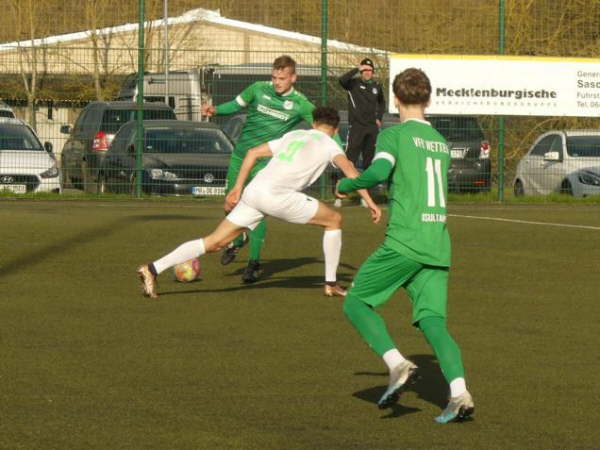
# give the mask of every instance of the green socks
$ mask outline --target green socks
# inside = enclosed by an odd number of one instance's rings
[[[265,239],[266,233],[266,222],[264,218],[263,218],[256,228],[248,233],[249,235],[249,260],[259,261],[262,247]]]
[[[448,383],[457,378],[464,378],[464,371],[460,349],[448,332],[445,319],[440,317],[428,317],[419,321],[419,327],[424,334],[427,341],[433,349],[441,368],[443,374]]]
[[[365,342],[381,357],[389,350],[395,348],[395,346],[388,332],[383,318],[372,308],[358,298],[348,294],[345,299],[343,309],[346,316],[362,337]]]
[[[362,337],[375,353],[381,356],[389,350],[396,348],[388,332],[383,318],[372,308],[358,298],[353,296],[349,293],[345,299],[343,309],[346,316]],[[419,321],[419,327],[424,334],[427,341],[433,349],[438,360],[443,374],[448,383],[457,378],[464,378],[464,371],[460,349],[448,332],[445,319],[440,317],[429,317]]]

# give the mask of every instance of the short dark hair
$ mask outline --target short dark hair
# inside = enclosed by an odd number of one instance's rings
[[[401,103],[408,105],[421,104],[425,105],[429,102],[431,94],[431,86],[430,81],[426,74],[421,70],[416,68],[409,68],[395,76],[393,83],[393,91],[395,96],[399,99]]]
[[[282,70],[286,68],[290,68],[291,73],[295,73],[296,69],[296,64],[295,60],[291,57],[287,55],[283,55],[278,57],[274,60],[272,68],[275,70]]]
[[[325,106],[321,106],[314,109],[312,114],[314,122],[316,123],[328,125],[336,129],[338,126],[340,121],[340,117],[336,109],[332,107]]]

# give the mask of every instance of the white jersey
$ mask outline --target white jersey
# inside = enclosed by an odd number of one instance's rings
[[[282,138],[267,142],[274,156],[269,162],[254,178],[246,188],[274,192],[300,192],[317,180],[329,163],[333,164],[333,159],[338,155],[344,155],[343,151],[331,137],[320,130],[314,129],[310,130],[298,130],[287,133]]]

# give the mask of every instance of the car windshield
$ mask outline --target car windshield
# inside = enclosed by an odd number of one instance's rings
[[[569,136],[567,139],[567,152],[569,156],[576,157],[600,157],[600,136]]]
[[[0,127],[0,150],[44,150],[39,141],[30,129],[24,125],[2,124]]]
[[[0,109],[0,117],[4,117],[13,118],[15,117],[14,113],[10,110],[2,109]]]
[[[101,127],[101,131],[110,134],[115,134],[121,127],[125,123],[135,119],[135,110],[117,109],[109,109],[104,112]],[[144,120],[176,119],[173,111],[169,109],[148,109],[144,111]]]
[[[145,140],[146,144],[145,153],[229,153],[233,150],[230,142],[225,136],[221,130],[211,129],[166,129],[150,129],[146,131],[146,136]]]
[[[478,124],[476,119],[471,117],[428,117],[427,119],[432,125],[446,140],[451,141],[482,140],[484,139],[481,129]]]

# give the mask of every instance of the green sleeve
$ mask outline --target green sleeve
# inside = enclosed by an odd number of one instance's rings
[[[241,105],[235,100],[234,100],[221,104],[216,107],[216,114],[219,115],[227,115],[235,113],[243,109]]]
[[[348,178],[343,178],[338,185],[338,191],[341,193],[348,193],[360,189],[368,189],[388,179],[392,171],[393,167],[392,163],[389,160],[382,158],[376,160],[358,177],[354,179]]]
[[[313,122],[313,118],[312,114],[316,106],[309,101],[307,99],[306,101],[303,105],[301,112],[302,117],[307,123],[312,124]]]
[[[248,105],[254,100],[257,83],[253,83],[247,87],[233,100],[222,104],[217,106],[216,111],[217,115],[227,115],[232,114],[238,112]]]

